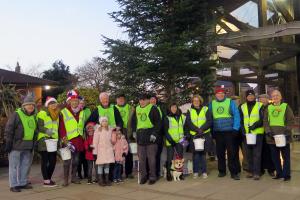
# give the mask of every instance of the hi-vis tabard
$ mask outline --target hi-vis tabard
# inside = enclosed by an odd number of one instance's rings
[[[169,117],[168,115],[169,127],[168,132],[174,142],[177,143],[183,138],[184,134],[184,125],[186,117],[183,115],[181,115],[178,120],[178,121],[174,118],[176,117]],[[171,145],[167,139],[166,142],[166,146],[170,146]]]
[[[74,117],[72,113],[66,108],[64,108],[61,112],[63,116],[64,124],[65,122],[65,127],[67,134],[67,139],[70,140],[79,136],[83,136],[84,120],[84,115],[82,111],[81,110],[79,115],[79,119],[78,123],[77,121]]]
[[[137,125],[137,130],[142,129],[147,129],[152,128],[154,127],[149,117],[150,112],[153,106],[152,104],[148,104],[148,105],[142,108],[141,108],[139,104],[136,109]]]
[[[262,106],[262,103],[258,102],[256,102],[249,116],[248,109],[247,103],[244,103],[241,107],[243,113],[244,119],[244,126],[246,133],[246,134],[251,132],[249,132],[249,127],[255,123],[256,122],[260,120],[259,112]],[[256,129],[251,131],[252,134],[263,134],[264,132],[264,128],[262,127]]]
[[[131,109],[129,104],[125,104],[127,105],[121,106],[116,105],[116,107],[120,113],[121,117],[123,121],[123,127],[126,128],[128,127],[129,116],[130,114],[130,109]]]
[[[192,122],[195,126],[199,128],[204,124],[205,124],[206,120],[207,120],[206,117],[206,112],[208,111],[208,107],[207,106],[203,106],[200,112],[199,113],[198,115],[196,110],[192,108],[188,111],[190,111],[190,117]],[[196,135],[196,132],[192,131],[190,131],[191,136],[192,135]],[[210,131],[210,129],[209,129],[204,132],[205,133],[211,132]]]
[[[268,117],[270,126],[281,126],[281,127],[285,126],[285,114],[287,106],[287,104],[285,103],[283,103],[278,106],[276,106],[272,104],[268,106]]]
[[[32,141],[34,136],[35,131],[37,127],[36,121],[35,119],[35,115],[31,115],[29,116],[25,114],[20,108],[16,110],[16,112],[20,118],[21,120],[24,131],[24,133],[23,140],[28,141]]]
[[[114,112],[114,105],[111,104],[108,108],[103,108],[101,105],[97,106],[99,117],[99,118],[102,117],[107,117],[108,119],[108,123],[110,127],[116,127],[115,117]]]
[[[37,115],[37,119],[39,119],[43,120],[44,124],[44,126],[46,129],[50,129],[54,133],[51,137],[55,139],[58,139],[58,119],[56,120],[52,120],[50,116],[46,114],[48,113],[47,112],[42,110]],[[46,133],[40,132],[39,131],[37,140],[40,140],[42,138],[51,138]]]
[[[232,101],[228,98],[225,99],[225,100],[221,102],[214,100],[212,101],[212,105],[213,119],[230,118],[233,116],[230,113],[230,101]]]

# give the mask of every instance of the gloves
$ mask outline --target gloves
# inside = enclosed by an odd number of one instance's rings
[[[154,143],[156,140],[156,136],[152,135],[150,135],[150,142]]]
[[[124,153],[123,152],[122,157],[126,157],[126,153]]]
[[[170,140],[169,143],[172,144],[170,145],[174,147],[175,145],[176,147],[176,142],[175,144],[174,140]]]
[[[76,149],[74,145],[70,142],[68,142],[66,146],[68,147],[70,151],[74,153]]]
[[[198,128],[200,129],[197,129],[197,135],[201,136],[202,134],[203,136],[203,132],[204,133],[202,129]]]
[[[47,128],[46,133],[48,136],[51,136],[55,133],[51,130],[53,129],[48,129]]]
[[[184,147],[188,146],[189,143],[187,139],[185,138],[187,137],[184,137],[178,142]]]
[[[13,147],[12,142],[5,142],[5,146],[4,150],[6,153],[10,153],[12,150],[12,145]]]

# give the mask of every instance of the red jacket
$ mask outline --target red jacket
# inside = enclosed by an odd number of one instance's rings
[[[94,151],[88,148],[90,147],[88,146],[93,145],[93,135],[91,136],[87,136],[87,137],[84,142],[84,146],[86,151],[85,152],[85,156],[86,160],[94,160],[93,152]]]
[[[78,137],[71,139],[70,141],[75,147],[76,151],[82,152],[83,150],[84,152],[84,141],[82,136],[78,136]],[[60,114],[59,119],[59,135],[61,139],[65,137],[66,137],[66,131],[64,122],[62,114]],[[79,112],[76,114],[73,113],[72,109],[68,106],[67,108],[72,114],[77,121],[78,123],[79,119]]]

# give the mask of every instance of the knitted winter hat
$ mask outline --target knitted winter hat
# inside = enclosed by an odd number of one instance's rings
[[[79,94],[77,90],[71,90],[67,92],[67,101],[71,100],[72,99],[78,99],[79,98]]]
[[[57,100],[53,97],[48,96],[46,99],[45,103],[45,107],[48,107],[49,104],[53,102],[56,103],[57,103]]]
[[[254,95],[255,97],[255,93],[254,90],[250,89],[251,90],[247,90],[245,94],[246,94],[246,97],[250,95]]]
[[[33,93],[28,93],[24,99],[23,100],[22,106],[29,105],[34,105],[35,106],[36,105]]]
[[[108,118],[104,116],[105,117],[100,117],[99,120],[99,124],[101,125],[103,121],[106,121],[104,120],[108,121]]]

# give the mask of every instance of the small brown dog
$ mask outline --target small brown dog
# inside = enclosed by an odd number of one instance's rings
[[[183,173],[184,159],[178,156],[175,156],[177,157],[173,160],[172,161],[172,165],[171,170],[172,168],[172,174],[174,181],[180,181],[180,177]]]

